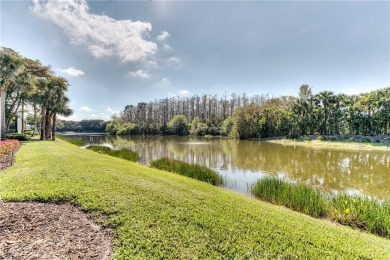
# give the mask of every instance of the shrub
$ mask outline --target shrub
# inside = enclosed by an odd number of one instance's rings
[[[317,137],[317,140],[324,141],[325,140],[324,136],[320,135]]]
[[[294,140],[299,138],[299,135],[296,133],[291,133],[286,136],[288,140],[289,139]]]
[[[331,141],[336,141],[337,140],[335,136],[330,136],[329,139]]]
[[[9,133],[11,134],[7,134],[6,137],[11,139],[15,139],[21,141],[28,141],[32,139],[28,136],[24,134],[18,133]]]
[[[135,152],[125,148],[118,150],[113,150],[110,148],[105,146],[91,145],[92,146],[88,146],[87,149],[100,153],[109,155],[127,160],[131,161],[136,162],[139,160],[139,155]]]
[[[188,132],[188,123],[187,118],[183,115],[175,115],[167,124],[167,125],[172,134],[179,135],[186,135]]]
[[[195,179],[209,183],[213,185],[222,185],[223,181],[222,177],[216,172],[206,167],[195,164],[190,164],[180,161],[172,159],[166,158],[161,158],[161,159],[151,162],[151,166],[155,168],[176,173]]]
[[[12,139],[10,140],[6,140],[0,141],[0,158],[1,158],[5,155],[16,151],[19,148],[20,144],[18,140],[16,139]]]

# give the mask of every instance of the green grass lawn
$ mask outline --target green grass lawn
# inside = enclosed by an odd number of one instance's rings
[[[260,259],[266,258],[357,259],[390,259],[390,241],[379,237],[326,221],[317,219],[251,198],[183,176],[150,168],[118,158],[96,153],[59,140],[55,142],[47,141],[33,141],[25,143],[16,156],[16,165],[0,173],[0,197],[7,201],[34,201],[55,202],[70,201],[96,218],[102,223],[113,228],[115,239],[115,258],[122,259]]]

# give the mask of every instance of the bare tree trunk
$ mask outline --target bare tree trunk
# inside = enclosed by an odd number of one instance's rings
[[[0,111],[0,139],[4,139],[6,137],[5,114],[5,102],[6,92],[6,88],[1,88],[0,95],[0,102],[1,106]]]
[[[35,134],[36,129],[37,131],[37,108],[36,104],[33,104],[33,114],[34,112],[33,116],[34,128],[32,134],[33,137]]]
[[[45,121],[45,139],[48,140],[51,138],[50,124],[51,118],[51,112],[48,110],[46,110]]]
[[[25,128],[24,112],[24,99],[22,99],[22,107],[21,116],[21,120],[22,124],[21,133],[24,134]]]
[[[52,119],[52,135],[51,137],[53,141],[55,141],[55,137],[56,121],[56,114],[54,111]]]
[[[41,127],[40,132],[41,132],[40,139],[40,140],[44,140],[46,132],[45,131],[45,123],[46,119],[45,117],[46,113],[46,109],[45,106],[42,106],[41,111],[41,118],[40,129]]]

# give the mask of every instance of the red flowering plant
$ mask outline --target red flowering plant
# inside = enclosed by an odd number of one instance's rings
[[[20,144],[18,140],[12,139],[8,139],[10,140],[6,140],[0,141],[0,157],[1,159],[4,155],[9,154],[14,152],[19,148]]]

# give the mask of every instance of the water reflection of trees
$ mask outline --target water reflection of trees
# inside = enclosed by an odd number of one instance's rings
[[[390,184],[390,152],[374,151],[367,152],[318,149],[313,149],[305,147],[295,147],[251,141],[220,139],[209,139],[193,137],[133,136],[102,136],[98,137],[90,137],[93,142],[98,144],[111,143],[114,148],[128,148],[136,151],[140,154],[142,163],[147,163],[165,156],[192,163],[196,163],[217,169],[228,171],[233,175],[235,169],[241,172],[265,172],[272,175],[282,175],[291,180],[298,180],[322,188],[327,191],[336,190],[357,189],[364,193],[381,197],[390,197],[390,192],[388,188]]]

